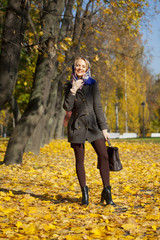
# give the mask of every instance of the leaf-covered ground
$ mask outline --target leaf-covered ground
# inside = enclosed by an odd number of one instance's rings
[[[0,166],[0,239],[20,240],[36,240],[40,239],[47,240],[72,240],[95,239],[116,240],[135,239],[152,240],[160,239],[160,218],[159,211],[160,201],[159,196],[160,174],[159,170],[160,164],[160,145],[159,143],[127,142],[114,142],[114,145],[119,147],[120,151],[120,155],[123,165],[123,170],[119,172],[111,172],[112,197],[117,207],[102,205],[100,203],[100,196],[102,189],[102,185],[99,173],[96,167],[97,163],[96,156],[89,143],[86,143],[86,158],[85,162],[87,178],[87,184],[90,189],[90,203],[88,207],[81,206],[81,193],[75,172],[75,165],[73,152],[66,140],[54,140],[49,145],[42,148],[40,155],[28,154],[24,155],[23,166]],[[0,147],[0,162],[3,159],[6,143],[1,142]]]

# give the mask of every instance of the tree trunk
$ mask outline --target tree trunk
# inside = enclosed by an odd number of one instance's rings
[[[49,144],[49,142],[53,139],[55,128],[56,127],[55,124],[54,118],[56,107],[56,102],[58,90],[58,83],[57,81],[56,85],[52,85],[52,89],[50,93],[50,100],[46,110],[46,115],[44,117],[44,123],[41,142],[41,147],[45,145],[43,144]]]
[[[33,89],[29,103],[27,108],[22,117],[15,128],[11,137],[8,144],[7,150],[5,155],[4,162],[6,165],[13,164],[21,164],[23,155],[26,145],[28,141],[32,135],[38,124],[45,113],[49,95],[51,82],[53,78],[55,68],[56,54],[56,45],[59,33],[59,26],[64,6],[64,1],[55,1],[49,0],[44,2],[44,10],[43,23],[42,30],[44,34],[40,40],[40,44],[41,52],[39,55],[36,70],[34,81]]]
[[[61,100],[60,106],[61,104],[62,106],[62,85],[60,82],[62,79],[65,71],[58,76],[59,71],[58,70],[58,63],[57,61],[55,68],[54,77],[51,85],[50,94],[47,106],[45,113],[42,118],[35,130],[26,147],[25,151],[29,151],[33,152],[37,154],[39,153],[40,147],[42,147],[46,144],[50,144],[49,143],[55,136],[59,138],[61,138],[62,134],[63,123],[64,113],[63,108],[59,106],[59,101]],[[74,0],[69,0],[66,6],[63,19],[58,38],[58,42],[63,40],[67,35],[69,32],[69,27],[71,23],[72,17],[72,9],[74,2]],[[41,134],[39,133],[39,129],[41,129]],[[60,130],[56,131],[57,127]],[[65,66],[64,69],[66,68]]]
[[[54,137],[55,139],[59,139],[64,138],[64,124],[65,110],[63,108],[63,97],[61,100],[61,105],[59,111],[57,115],[58,115],[57,118],[57,125],[55,131]]]
[[[54,124],[54,138],[62,138],[62,134],[63,124],[64,120],[65,112],[63,108],[63,99],[64,101],[63,92],[63,88],[62,81],[59,81],[58,88],[58,92],[56,104],[56,108],[53,120]]]
[[[12,96],[9,102],[12,110],[13,111],[14,121],[13,127],[15,127],[16,123],[17,124],[21,117],[21,115],[18,104],[14,96],[12,94]]]
[[[30,139],[29,140],[25,149],[25,152],[33,152],[36,154],[38,154],[40,150],[41,149],[39,148],[44,146],[44,144],[48,144],[51,140],[53,138],[52,127],[54,123],[52,119],[52,115],[54,115],[55,111],[56,102],[57,94],[57,87],[58,83],[55,81],[53,81],[51,86],[50,93],[52,93],[53,94],[50,96],[48,101],[48,105],[43,116],[40,121],[36,127],[34,132]],[[49,108],[50,110],[50,111],[48,110]],[[46,126],[47,124],[48,128]]]
[[[9,0],[5,19],[3,35],[3,39],[0,58],[0,110],[2,109],[5,103],[9,100],[12,95],[17,78],[18,68],[19,66],[21,49],[24,37],[24,34],[27,22],[28,11],[29,5],[29,1],[17,0],[18,1],[13,0]]]

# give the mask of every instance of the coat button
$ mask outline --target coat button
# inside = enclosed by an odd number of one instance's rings
[[[80,129],[82,127],[79,126],[78,128]]]

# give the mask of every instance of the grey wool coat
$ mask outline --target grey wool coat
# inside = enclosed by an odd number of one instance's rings
[[[72,143],[83,143],[87,140],[89,141],[87,142],[92,142],[98,139],[104,138],[102,131],[102,130],[107,129],[106,121],[104,115],[100,99],[100,94],[98,84],[97,82],[91,85],[83,85],[82,89],[79,89],[76,94],[77,95],[73,95],[70,91],[72,85],[70,82],[65,85],[65,97],[63,106],[66,111],[72,111],[72,114],[70,120],[69,118],[68,127],[68,141]]]

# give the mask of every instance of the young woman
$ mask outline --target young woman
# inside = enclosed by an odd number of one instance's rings
[[[76,162],[76,171],[79,182],[82,192],[82,205],[89,205],[88,187],[86,185],[86,180],[84,164],[85,142],[86,140],[91,143],[98,157],[98,166],[102,180],[103,184],[103,190],[101,194],[101,202],[103,203],[105,199],[107,204],[116,205],[112,200],[111,193],[111,188],[109,178],[109,169],[108,156],[107,149],[105,143],[109,136],[107,129],[106,122],[102,108],[100,100],[100,94],[98,84],[91,76],[90,71],[90,64],[85,58],[79,57],[75,61],[72,70],[72,77],[71,82],[67,83],[65,87],[65,98],[63,107],[67,112],[72,111],[71,117],[68,123],[68,141],[71,142],[71,147],[74,149]]]

